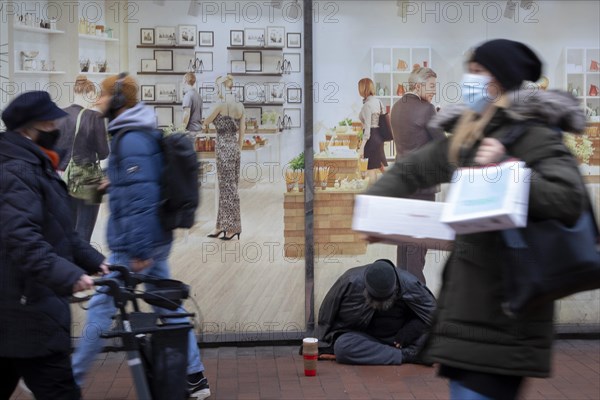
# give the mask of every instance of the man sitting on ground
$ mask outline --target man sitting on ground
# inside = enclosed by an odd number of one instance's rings
[[[378,260],[371,264],[354,268],[347,271],[336,281],[325,297],[319,310],[318,327],[319,351],[321,359],[335,359],[339,363],[365,365],[395,365],[418,362],[417,356],[427,337],[427,333],[436,304],[434,297],[427,287],[411,274],[394,266],[390,260]]]

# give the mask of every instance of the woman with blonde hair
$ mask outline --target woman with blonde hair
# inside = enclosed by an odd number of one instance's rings
[[[216,82],[220,97],[223,101],[219,103],[205,121],[205,129],[214,121],[217,130],[216,143],[217,178],[218,178],[219,202],[216,225],[214,231],[207,236],[213,238],[223,235],[220,239],[225,240],[232,240],[236,235],[239,241],[241,230],[240,203],[238,188],[240,169],[241,150],[243,145],[246,125],[245,120],[245,110],[243,104],[237,100],[231,90],[233,86],[233,78],[231,75],[217,78]]]
[[[359,118],[363,125],[363,135],[360,150],[360,157],[368,159],[367,175],[369,178],[369,185],[376,181],[377,171],[383,172],[384,168],[387,164],[384,148],[384,144],[379,133],[379,117],[383,110],[383,105],[375,96],[375,86],[372,80],[368,78],[363,78],[358,83],[358,90],[360,95],[363,99],[363,106],[359,114]]]
[[[95,103],[98,94],[96,85],[84,75],[78,75],[76,79],[73,91],[74,98],[73,104],[63,110],[69,115],[56,123],[61,133],[57,146],[61,159],[58,170],[63,172],[71,160],[80,165],[98,162],[107,158],[109,153],[108,137],[105,121],[102,114],[92,109]],[[99,204],[89,204],[83,199],[71,197],[71,205],[74,228],[86,241],[90,241],[99,211]]]

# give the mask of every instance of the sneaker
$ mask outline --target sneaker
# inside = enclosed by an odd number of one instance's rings
[[[188,387],[189,397],[194,399],[201,400],[208,398],[211,395],[207,378],[203,376],[203,378],[196,382],[191,382],[188,378]]]

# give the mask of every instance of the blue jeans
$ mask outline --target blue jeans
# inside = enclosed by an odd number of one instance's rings
[[[90,300],[86,324],[72,359],[74,377],[77,384],[81,387],[86,374],[97,355],[101,352],[103,345],[103,340],[100,336],[101,332],[110,330],[112,323],[112,317],[117,311],[112,297],[106,294],[98,293]],[[161,278],[170,278],[168,259],[171,245],[169,244],[157,248],[152,257],[154,261],[153,265],[142,272],[143,274]],[[194,332],[190,330],[188,344],[188,363],[187,374],[193,374],[204,370]],[[129,265],[130,257],[123,253],[113,253],[109,258],[109,264]],[[171,323],[178,323],[187,322],[187,318],[167,319]],[[119,273],[110,273],[107,278],[117,277]],[[182,308],[174,312],[184,312]],[[163,313],[168,312],[162,309]]]
[[[99,204],[87,204],[84,200],[72,197],[71,198],[71,211],[74,229],[85,241],[90,242],[99,211]]]
[[[482,395],[465,387],[461,385],[459,381],[454,380],[450,380],[450,400],[493,400],[492,398]]]

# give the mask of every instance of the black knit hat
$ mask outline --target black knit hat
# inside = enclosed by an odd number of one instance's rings
[[[470,61],[479,63],[489,71],[502,86],[506,90],[512,90],[517,88],[526,80],[535,82],[540,78],[542,70],[542,63],[535,53],[529,47],[522,43],[504,39],[496,39],[484,43],[475,49]]]
[[[393,294],[396,288],[396,282],[397,278],[394,265],[386,260],[378,260],[367,267],[365,274],[365,284],[368,294],[375,299],[381,299],[381,300],[390,298]]]
[[[22,94],[15,98],[4,110],[2,114],[2,119],[8,131],[16,129],[30,122],[43,121],[50,121],[62,118],[68,114],[60,109],[51,99],[48,93],[44,91],[30,91]]]

